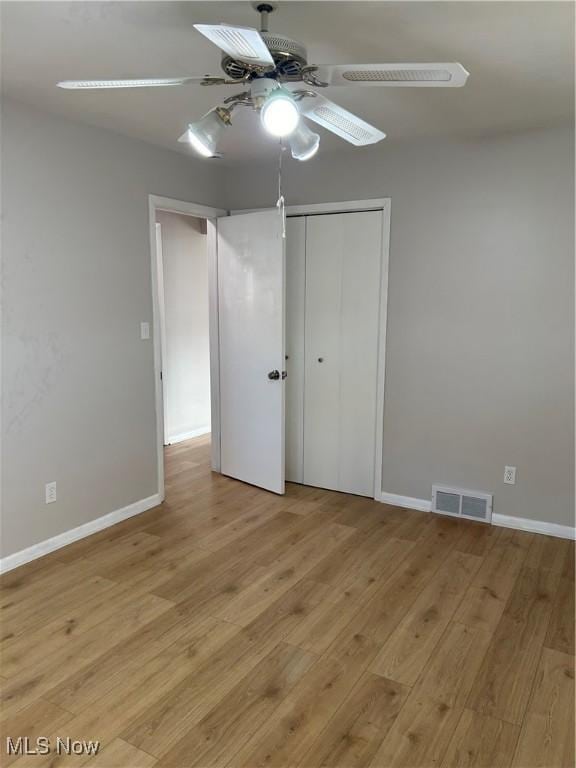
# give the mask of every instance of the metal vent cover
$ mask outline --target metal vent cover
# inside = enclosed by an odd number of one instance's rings
[[[463,518],[490,523],[492,515],[493,498],[492,494],[476,491],[433,485],[432,490],[432,511],[440,514]]]
[[[436,510],[449,514],[460,515],[460,510],[461,496],[456,493],[449,493],[445,491],[438,490],[436,494]]]

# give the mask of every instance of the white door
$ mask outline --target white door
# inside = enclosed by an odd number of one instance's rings
[[[284,426],[284,315],[285,265],[281,215],[275,210],[237,215],[219,219],[217,228],[220,371],[220,429],[221,473],[280,494],[284,493],[285,467]]]
[[[306,279],[304,421],[304,484],[372,497],[374,492],[374,469],[376,428],[379,319],[382,249],[382,210],[307,217],[306,226]]]

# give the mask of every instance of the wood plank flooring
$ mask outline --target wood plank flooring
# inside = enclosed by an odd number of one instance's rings
[[[98,768],[321,768],[432,768],[574,768],[574,543],[391,507],[361,498],[291,484],[282,498],[209,472],[209,440],[198,438],[166,449],[167,500],[165,504],[5,575],[0,581],[1,725],[2,764],[21,768],[93,765]],[[7,755],[7,737],[29,736],[31,747],[38,736],[101,742],[98,755]]]

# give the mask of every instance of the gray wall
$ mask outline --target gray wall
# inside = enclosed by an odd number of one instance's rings
[[[218,204],[219,168],[96,128],[71,122],[11,102],[2,103],[3,302],[3,496],[2,555],[10,554],[157,492],[152,341],[140,341],[139,322],[152,320],[148,210],[148,193],[208,204]],[[54,479],[58,484],[58,502],[44,504],[44,484]]]
[[[573,525],[573,375],[573,259],[574,209],[572,133],[552,131],[473,144],[397,144],[318,157],[306,164],[285,163],[285,191],[288,204],[386,196],[392,197],[392,219],[384,454],[384,491],[428,499],[432,481],[494,491],[498,513]],[[275,163],[242,165],[228,170],[6,101],[2,106],[3,396],[3,486],[2,555],[7,555],[157,492],[152,343],[139,340],[139,322],[152,319],[147,196],[151,193],[209,204],[239,208],[276,204]],[[58,481],[58,503],[44,505],[44,483]],[[502,485],[504,463],[518,466],[517,486]]]
[[[158,210],[156,219],[161,228],[163,272],[165,328],[165,344],[163,352],[163,387],[165,410],[165,434],[168,442],[191,432],[199,434],[209,432],[211,419],[210,400],[210,371],[207,238],[205,220]]]
[[[287,205],[391,196],[392,201],[384,438],[384,492],[429,499],[433,482],[494,492],[496,513],[574,526],[574,304],[574,243],[573,132],[557,130],[467,144],[433,142],[404,145],[397,143],[318,157],[304,164],[287,159],[284,166],[284,189]],[[234,167],[227,175],[227,206],[235,209],[274,205],[277,197],[276,162]],[[505,464],[518,466],[517,484],[509,487],[502,482]]]

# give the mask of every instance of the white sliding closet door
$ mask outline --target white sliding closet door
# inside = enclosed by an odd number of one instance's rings
[[[374,468],[377,398],[378,343],[382,242],[382,210],[350,213],[310,216],[306,218],[305,349],[304,401],[304,465],[303,480],[304,484],[372,497],[374,492]]]
[[[293,217],[286,220],[286,365],[287,375],[285,392],[286,406],[286,481],[304,483],[303,452],[304,428],[304,347],[305,325],[305,251],[306,217]]]

